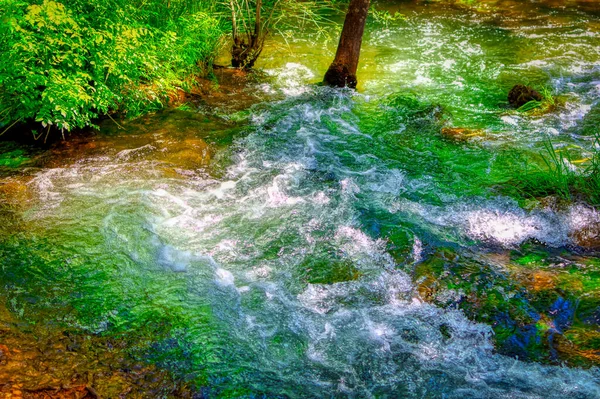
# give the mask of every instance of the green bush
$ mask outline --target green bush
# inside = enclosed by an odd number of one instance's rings
[[[114,112],[135,116],[164,104],[170,92],[179,87],[185,87],[185,83],[192,74],[201,72],[202,65],[210,64],[222,33],[219,21],[195,7],[184,7],[185,3],[174,1],[174,7],[163,5],[163,15],[156,13],[158,0],[150,0],[137,4],[129,2],[90,0],[37,1],[3,0],[0,4],[0,53],[0,122],[6,126],[21,121],[36,121],[49,128],[53,126],[62,131],[93,125],[93,119]]]

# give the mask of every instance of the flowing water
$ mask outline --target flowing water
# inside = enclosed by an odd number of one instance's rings
[[[175,111],[128,124],[126,133],[79,138],[27,159],[28,149],[12,149],[16,165],[6,163],[1,254],[4,303],[16,317],[44,328],[125,339],[128,353],[193,384],[200,397],[293,398],[329,397],[382,398],[600,398],[599,346],[600,260],[580,246],[576,233],[599,225],[600,213],[584,204],[553,206],[508,196],[502,189],[530,163],[543,165],[539,154],[548,138],[577,159],[588,158],[595,142],[582,132],[583,121],[600,100],[600,17],[594,6],[555,8],[552,4],[496,2],[502,9],[449,8],[435,4],[400,4],[404,21],[369,21],[359,73],[358,93],[315,86],[332,57],[337,33],[333,29],[295,37],[284,33],[270,43],[259,66],[269,76],[248,89],[276,97],[240,112],[223,107],[207,117]],[[505,98],[512,84],[543,85],[566,98],[564,106],[547,115],[528,115],[508,109]],[[445,126],[468,129],[469,137],[456,140],[439,133]]]

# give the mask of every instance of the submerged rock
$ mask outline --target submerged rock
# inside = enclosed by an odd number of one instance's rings
[[[586,250],[600,250],[600,213],[598,210],[585,205],[579,204],[580,205],[575,205],[571,208],[569,216],[570,231],[569,238],[574,244]]]
[[[590,250],[600,250],[600,225],[590,225],[583,228],[572,233],[571,238],[575,244],[582,248]]]
[[[14,178],[9,178],[0,180],[0,199],[6,204],[17,206],[22,205],[31,200],[31,194],[26,182],[24,179]]]
[[[531,101],[543,101],[543,96],[538,92],[532,88],[521,84],[516,84],[510,91],[508,95],[508,100],[510,105],[516,108],[520,107]]]
[[[441,129],[441,134],[445,137],[450,139],[462,141],[470,139],[484,136],[484,131],[480,129],[454,128],[456,127],[446,127]]]
[[[139,350],[150,341],[145,335],[140,339],[89,334],[83,330],[64,329],[51,322],[44,322],[28,324],[14,315],[6,305],[7,298],[2,296],[0,303],[0,398],[63,399],[85,399],[131,397],[137,398],[166,397],[189,398],[196,397],[191,385],[183,381],[174,381],[171,372],[160,369],[146,361],[138,360],[127,352],[131,347]],[[52,320],[48,313],[45,320]]]
[[[438,306],[459,308],[474,321],[489,324],[495,332],[494,338],[496,350],[502,354],[547,364],[565,364],[588,367],[600,364],[600,353],[597,349],[597,343],[600,338],[598,327],[600,320],[600,286],[596,271],[600,264],[596,258],[569,258],[561,251],[549,250],[543,246],[526,243],[517,250],[487,254],[485,259],[476,259],[460,255],[450,248],[440,249],[429,255],[412,269],[412,274],[420,299]]]

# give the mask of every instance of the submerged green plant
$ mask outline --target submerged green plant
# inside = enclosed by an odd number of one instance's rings
[[[593,146],[595,153],[591,156],[583,173],[585,177],[580,183],[583,183],[583,186],[580,190],[587,192],[590,204],[594,206],[600,206],[600,131],[595,134]]]
[[[548,172],[556,188],[556,193],[562,198],[568,200],[572,199],[571,194],[570,183],[574,176],[574,172],[568,165],[572,165],[570,155],[561,151],[556,151],[550,139],[544,143],[546,152],[546,156],[541,156],[548,169]]]

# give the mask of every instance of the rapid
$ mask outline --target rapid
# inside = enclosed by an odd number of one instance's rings
[[[528,357],[524,332],[512,326],[515,337],[496,343],[494,328],[503,316],[490,314],[488,324],[474,316],[478,298],[500,291],[507,302],[522,294],[523,286],[516,278],[526,256],[544,254],[540,264],[564,261],[562,267],[599,270],[598,254],[578,247],[577,232],[600,224],[600,212],[581,202],[558,207],[514,199],[501,189],[527,160],[538,164],[547,138],[579,160],[590,155],[595,142],[581,133],[582,122],[600,101],[600,14],[585,8],[566,10],[519,1],[507,11],[406,4],[383,6],[406,15],[401,21],[368,23],[356,92],[315,86],[331,58],[336,32],[315,32],[295,37],[284,34],[272,40],[259,64],[267,77],[247,89],[274,97],[240,112],[224,108],[187,126],[185,117],[169,122],[179,112],[152,117],[125,132],[73,142],[77,151],[58,147],[44,154],[37,164],[26,164],[5,176],[5,181],[22,181],[29,199],[2,214],[2,276],[7,306],[19,317],[52,328],[72,328],[83,333],[125,337],[136,356],[196,384],[200,397],[291,398],[600,398],[600,372],[596,366],[565,365],[553,342],[539,345],[540,357]],[[567,98],[563,107],[546,115],[529,116],[509,109],[504,101],[510,85],[524,81],[542,85]],[[551,301],[544,306],[525,295],[526,309],[538,323],[551,317],[557,336],[569,329],[580,307]],[[465,128],[477,134],[458,142],[439,133],[444,126]],[[577,303],[597,294],[590,282],[589,293],[561,294],[563,303]],[[473,286],[434,282],[454,272]],[[444,271],[434,275],[421,269],[441,260]]]

